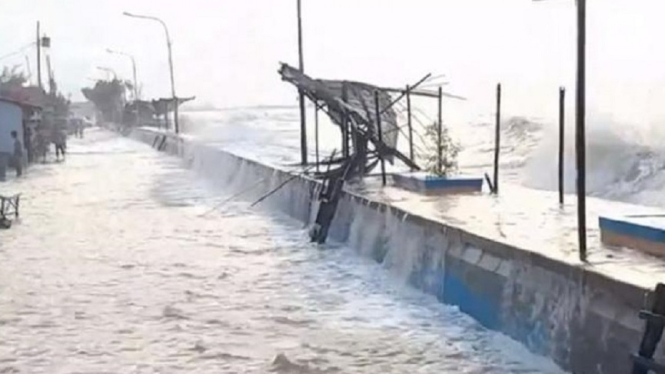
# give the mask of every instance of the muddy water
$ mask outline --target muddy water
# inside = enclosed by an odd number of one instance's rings
[[[84,140],[74,142],[66,163],[41,165],[31,169],[27,178],[2,184],[0,193],[23,192],[22,221],[0,235],[0,373],[481,373],[555,373],[559,370],[548,360],[529,354],[521,346],[498,334],[486,331],[465,315],[407,287],[386,270],[341,246],[318,248],[308,243],[303,225],[286,217],[250,208],[248,202],[232,202],[207,215],[213,206],[237,191],[220,189],[184,168],[180,161],[156,152],[146,146],[96,130]]]

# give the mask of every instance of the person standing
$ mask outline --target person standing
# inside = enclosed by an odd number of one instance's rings
[[[14,140],[14,148],[12,158],[12,165],[16,170],[16,174],[19,178],[22,174],[23,160],[23,146],[21,142],[18,137],[17,131],[11,131],[11,135]]]
[[[56,152],[56,159],[59,160],[61,154],[64,160],[65,156],[66,146],[66,138],[67,136],[63,128],[55,127],[53,135],[53,143],[55,144]]]

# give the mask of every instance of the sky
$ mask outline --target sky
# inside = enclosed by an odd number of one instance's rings
[[[303,0],[305,71],[315,77],[360,80],[387,86],[402,86],[418,80],[427,73],[446,75],[448,91],[468,97],[467,107],[491,110],[496,82],[502,82],[506,111],[537,116],[552,116],[556,111],[558,86],[567,86],[572,107],[575,79],[575,2],[571,0]],[[170,94],[166,46],[163,30],[158,23],[125,17],[123,11],[160,17],[168,24],[172,38],[177,91],[180,96],[197,96],[197,103],[221,107],[296,104],[296,94],[292,87],[281,81],[277,72],[280,61],[297,65],[296,0],[196,0],[178,1],[134,0],[0,0],[0,56],[13,52],[34,40],[36,20],[41,20],[43,33],[53,38],[49,53],[59,86],[75,100],[81,100],[80,88],[106,76],[99,66],[113,68],[121,78],[131,79],[131,64],[127,58],[106,53],[107,47],[135,55],[144,97],[164,97]],[[590,111],[625,120],[652,121],[665,117],[665,49],[660,36],[665,35],[664,3],[658,0],[588,0],[588,95]],[[26,54],[34,71],[36,51],[29,49],[26,53],[0,60],[0,65],[25,65]]]

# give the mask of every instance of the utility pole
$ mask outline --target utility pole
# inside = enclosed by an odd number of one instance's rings
[[[37,77],[38,87],[43,90],[43,88],[41,76],[41,44],[40,27],[40,23],[41,22],[37,21],[37,32],[36,36],[37,50]]]
[[[306,124],[306,120],[305,99],[303,90],[299,88],[299,100],[301,124],[301,161],[302,165],[307,165],[307,147]],[[297,0],[297,10],[298,32],[299,61],[299,68],[301,73],[304,73],[303,39],[302,26],[302,17],[301,0]]]
[[[577,80],[576,103],[576,146],[577,180],[578,218],[578,234],[580,257],[581,261],[586,261],[587,255],[586,213],[586,167],[585,122],[585,94],[586,42],[586,0],[577,0]]]
[[[586,200],[586,156],[585,125],[586,64],[586,0],[576,0],[577,4],[577,42],[576,49],[577,55],[576,68],[576,111],[575,116],[576,138],[575,146],[576,150],[576,160],[577,178],[576,182],[577,196],[578,235],[579,251],[580,260],[586,263],[587,253]]]

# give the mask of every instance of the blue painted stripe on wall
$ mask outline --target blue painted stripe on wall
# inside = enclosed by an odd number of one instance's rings
[[[495,330],[500,330],[500,305],[484,295],[480,295],[473,291],[463,280],[452,274],[446,274],[444,280],[444,301],[445,303],[459,306],[460,310],[474,318],[481,324],[487,328]]]
[[[638,238],[650,241],[665,243],[665,230],[636,224],[607,218],[605,217],[599,217],[599,226],[601,230],[608,230],[619,234]]]

